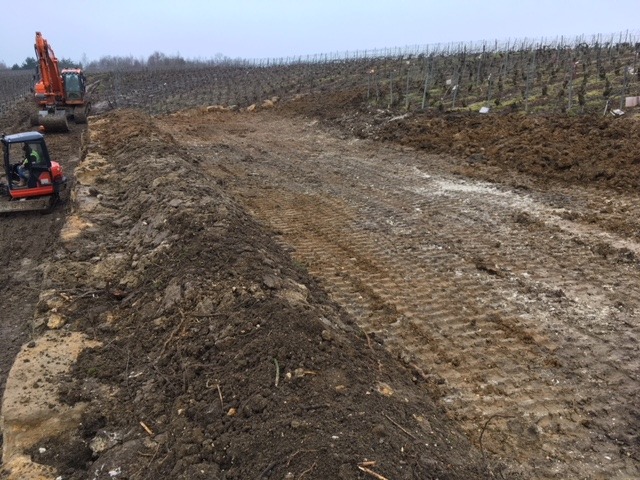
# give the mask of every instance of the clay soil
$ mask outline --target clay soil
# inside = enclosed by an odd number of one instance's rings
[[[363,109],[358,94],[301,98],[250,112],[200,108],[155,118],[129,109],[90,118],[89,128],[47,137],[74,182],[74,199],[49,215],[12,215],[1,218],[3,257],[2,373],[4,378],[21,343],[40,343],[44,330],[55,327],[60,338],[78,331],[101,345],[84,351],[68,375],[33,380],[55,384],[59,403],[86,406],[81,423],[37,443],[27,452],[55,478],[288,479],[393,479],[550,478],[628,479],[640,477],[639,259],[639,126],[634,118],[589,118],[414,114]],[[17,110],[4,125],[19,129],[24,118]]]

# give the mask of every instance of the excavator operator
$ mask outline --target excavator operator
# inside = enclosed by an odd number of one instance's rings
[[[26,142],[23,147],[23,151],[25,157],[21,164],[17,168],[17,173],[20,178],[19,186],[26,186],[29,178],[29,171],[32,164],[40,162],[40,158],[39,154],[30,147]]]

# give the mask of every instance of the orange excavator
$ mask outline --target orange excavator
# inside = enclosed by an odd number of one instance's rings
[[[65,132],[69,131],[68,119],[72,119],[77,124],[86,123],[90,108],[90,102],[87,94],[86,83],[86,77],[81,69],[59,69],[58,61],[52,48],[40,32],[36,32],[35,51],[38,63],[38,79],[35,85],[35,100],[38,107],[38,112],[32,116],[31,125],[39,125],[47,132]]]
[[[50,158],[48,148],[42,133],[30,131],[8,135],[3,134],[0,138],[0,151],[3,158],[2,164],[4,171],[0,183],[0,214],[29,211],[49,211],[60,201],[64,202],[69,196],[69,186],[61,165]]]

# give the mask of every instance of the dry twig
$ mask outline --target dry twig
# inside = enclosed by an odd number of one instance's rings
[[[379,480],[388,480],[387,478],[373,471],[368,468],[358,465],[358,468],[365,473]]]
[[[224,408],[224,404],[223,397],[220,386],[219,382],[217,385],[217,388],[221,404],[221,407]]]
[[[317,450],[313,449],[309,450],[299,450],[293,453],[289,458],[286,464],[286,467],[290,467],[289,466],[294,457],[301,453],[317,452]]]
[[[279,381],[280,372],[279,368],[279,364],[276,358],[273,358],[276,370],[275,377],[275,387],[278,387]]]
[[[140,424],[147,433],[148,434],[151,436],[153,436],[154,433],[153,432],[144,422],[140,421]]]
[[[315,461],[308,469],[304,471],[299,475],[298,480],[302,479],[303,476],[307,473],[311,471],[316,467],[317,463]]]
[[[366,338],[368,347],[369,349],[373,350],[370,337],[367,332],[363,330],[363,332]]]
[[[417,438],[410,432],[395,421],[391,418],[388,415],[384,414],[385,418],[386,418],[397,427],[406,434],[412,438],[412,439],[417,440]]]
[[[177,327],[173,330],[167,339],[164,343],[160,352],[156,359],[156,363],[161,359],[167,346],[174,336],[181,328],[185,320],[185,316],[183,311],[181,309],[180,311],[181,317],[182,317],[180,322]]]

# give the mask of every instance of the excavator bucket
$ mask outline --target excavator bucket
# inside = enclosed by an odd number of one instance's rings
[[[26,212],[27,211],[38,211],[45,212],[50,210],[54,205],[55,201],[54,197],[44,197],[33,199],[28,199],[9,201],[0,201],[0,213]]]
[[[69,130],[68,120],[66,114],[65,110],[59,110],[54,113],[41,112],[39,116],[39,124],[43,127],[45,132],[51,133],[58,132],[68,132]]]

